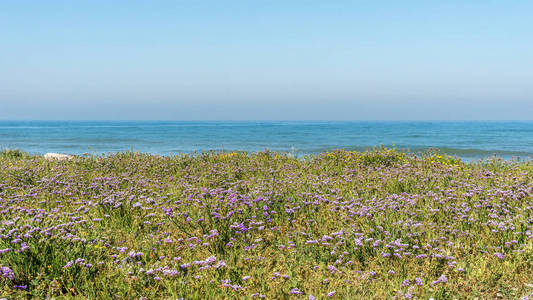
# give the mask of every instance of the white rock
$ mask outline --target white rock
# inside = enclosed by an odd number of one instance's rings
[[[67,154],[53,153],[46,153],[44,156],[45,159],[50,160],[68,160],[73,158],[73,156]]]

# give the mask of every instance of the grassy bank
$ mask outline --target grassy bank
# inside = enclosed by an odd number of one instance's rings
[[[367,153],[336,151],[302,159],[295,159],[280,153],[216,153],[167,157],[126,153],[100,157],[81,157],[66,161],[51,161],[14,151],[0,153],[0,292],[3,297],[130,298],[232,299],[236,298],[309,299],[430,298],[517,298],[533,294],[533,166],[529,163],[492,160],[468,165],[455,158],[431,154],[415,158],[392,150],[381,149]]]

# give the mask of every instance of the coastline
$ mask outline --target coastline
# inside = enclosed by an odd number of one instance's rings
[[[63,152],[58,153],[48,152],[43,154],[37,153],[29,153],[19,149],[0,149],[0,155],[4,155],[18,157],[41,157],[47,160],[69,160],[81,158],[103,158],[124,155],[134,155],[161,156],[170,158],[184,156],[190,156],[195,157],[203,155],[218,154],[238,153],[250,156],[258,155],[262,153],[270,153],[291,158],[302,159],[309,159],[316,158],[328,153],[332,153],[342,151],[356,153],[371,153],[385,150],[397,152],[413,158],[425,158],[433,156],[449,157],[467,163],[471,163],[475,164],[490,161],[521,162],[529,162],[533,161],[533,154],[525,153],[521,156],[508,156],[506,157],[495,154],[477,158],[463,157],[456,155],[449,154],[437,148],[428,148],[427,150],[414,152],[409,150],[381,147],[376,147],[360,151],[343,149],[334,149],[317,153],[313,153],[305,154],[286,151],[271,151],[267,148],[262,151],[253,152],[234,150],[217,150],[199,151],[187,153],[172,153],[166,154],[149,153],[137,151],[122,151],[111,153],[96,153],[92,154],[87,152],[80,155]]]
[[[381,147],[375,147],[361,151],[344,149],[334,149],[317,153],[296,153],[293,151],[271,151],[267,148],[262,151],[251,152],[239,150],[218,150],[198,151],[187,153],[173,153],[165,154],[149,153],[137,151],[120,151],[112,153],[96,153],[92,154],[87,152],[80,155],[63,152],[58,153],[48,152],[43,154],[37,153],[29,153],[19,149],[0,149],[0,155],[16,156],[23,157],[42,157],[48,160],[69,160],[79,158],[98,157],[102,158],[120,155],[140,155],[173,157],[186,156],[197,156],[213,154],[239,153],[252,156],[264,153],[273,153],[291,158],[307,159],[319,157],[327,153],[343,151],[358,153],[371,153],[382,150],[388,150],[397,152],[413,158],[423,158],[437,155],[460,160],[466,163],[477,163],[491,161],[524,162],[533,161],[533,154],[527,153],[513,153],[521,156],[503,156],[495,154],[487,155],[492,151],[482,151],[488,154],[479,158],[463,157],[447,153],[437,148],[429,148],[424,151],[420,150],[415,152],[409,150]],[[479,150],[465,151],[469,153]]]

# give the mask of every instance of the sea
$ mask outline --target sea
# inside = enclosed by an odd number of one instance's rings
[[[417,154],[438,149],[443,153],[457,156],[467,161],[482,160],[496,156],[505,159],[517,159],[528,160],[533,158],[533,121],[351,121],[0,121],[0,149],[19,149],[32,154],[41,154],[52,152],[80,155],[84,154],[103,155],[119,152],[129,151],[162,155],[174,155],[182,153],[199,153],[209,151],[238,151],[255,152],[268,150],[272,151],[287,152],[298,157],[339,149],[363,151],[383,146]]]

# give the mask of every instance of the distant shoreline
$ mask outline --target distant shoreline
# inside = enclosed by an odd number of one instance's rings
[[[283,152],[277,151],[271,151],[267,149],[262,151],[250,152],[239,150],[213,150],[183,153],[176,153],[165,155],[135,151],[121,151],[109,153],[98,153],[100,154],[85,153],[80,155],[63,152],[56,153],[52,152],[43,154],[39,153],[29,153],[19,149],[0,149],[0,155],[5,155],[17,157],[41,157],[50,160],[67,160],[86,157],[99,157],[101,158],[124,155],[139,155],[171,157],[178,156],[192,156],[211,155],[244,154],[250,156],[265,154],[284,156],[291,158],[316,158],[331,153],[339,152],[356,153],[361,154],[378,152],[383,150],[392,151],[411,156],[422,158],[434,155],[449,157],[454,159],[458,159],[466,163],[471,162],[486,161],[490,160],[517,161],[525,162],[529,161],[533,161],[533,155],[525,156],[518,156],[507,159],[497,155],[493,155],[480,159],[465,159],[459,156],[448,154],[439,149],[431,148],[425,151],[412,152],[400,149],[380,147],[373,148],[362,151],[342,149],[335,149],[318,153],[308,154],[301,154],[297,155],[288,151]]]

